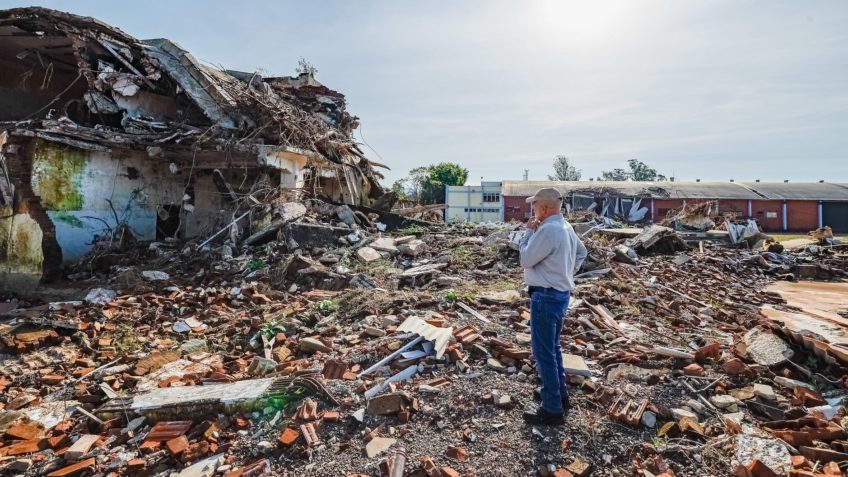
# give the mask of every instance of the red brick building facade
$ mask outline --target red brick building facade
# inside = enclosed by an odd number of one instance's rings
[[[541,187],[555,187],[563,193],[567,203],[575,196],[594,198],[600,208],[605,198],[620,197],[628,201],[634,198],[641,198],[641,206],[648,208],[646,218],[651,221],[661,221],[669,211],[679,208],[685,203],[689,204],[707,201],[716,201],[718,205],[718,214],[733,213],[739,218],[752,218],[757,220],[764,231],[771,232],[806,232],[827,224],[839,233],[848,233],[848,184],[826,183],[776,183],[750,182],[746,183],[666,182],[612,182],[590,181],[567,182],[531,181],[503,181],[502,202],[504,220],[524,221],[529,217],[530,207],[525,200]]]

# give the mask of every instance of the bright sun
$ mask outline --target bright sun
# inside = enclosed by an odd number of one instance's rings
[[[526,3],[530,9],[532,23],[538,27],[538,33],[547,41],[551,41],[560,45],[594,43],[602,42],[607,38],[614,36],[616,31],[626,25],[625,19],[628,12],[630,3],[622,0],[586,1],[564,0],[543,0]]]

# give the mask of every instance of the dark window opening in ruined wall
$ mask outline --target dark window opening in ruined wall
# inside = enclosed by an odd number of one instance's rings
[[[159,206],[157,214],[156,229],[156,240],[161,241],[170,238],[176,237],[180,228],[181,222],[180,217],[181,209],[180,205],[172,204],[165,204]]]

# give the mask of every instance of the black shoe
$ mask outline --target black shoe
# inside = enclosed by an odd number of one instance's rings
[[[524,412],[523,417],[526,422],[530,424],[545,425],[562,425],[565,421],[563,413],[552,413],[547,411],[540,407],[536,412]]]
[[[569,395],[565,394],[561,399],[562,406],[564,410],[566,410],[570,408],[570,400]],[[535,388],[533,393],[535,398],[538,400],[541,400],[540,387],[536,387],[538,388]]]

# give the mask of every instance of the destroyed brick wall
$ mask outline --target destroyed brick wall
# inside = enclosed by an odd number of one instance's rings
[[[344,203],[392,208],[392,194],[385,194],[374,167],[386,167],[367,159],[352,136],[359,119],[347,112],[345,96],[324,86],[308,74],[293,78],[263,78],[260,74],[218,70],[198,62],[190,53],[168,39],[140,40],[94,19],[37,7],[0,10],[0,131],[5,139],[0,154],[0,170],[10,170],[0,176],[8,233],[3,243],[8,251],[0,259],[7,274],[22,272],[33,277],[54,275],[61,263],[77,260],[91,249],[98,237],[122,224],[140,241],[163,239],[167,236],[193,237],[209,231],[244,212],[243,196],[253,187],[284,188]],[[217,183],[213,179],[214,170],[219,170]]]
[[[794,232],[805,232],[819,227],[818,214],[818,210],[819,206],[818,201],[787,200],[787,230]]]

